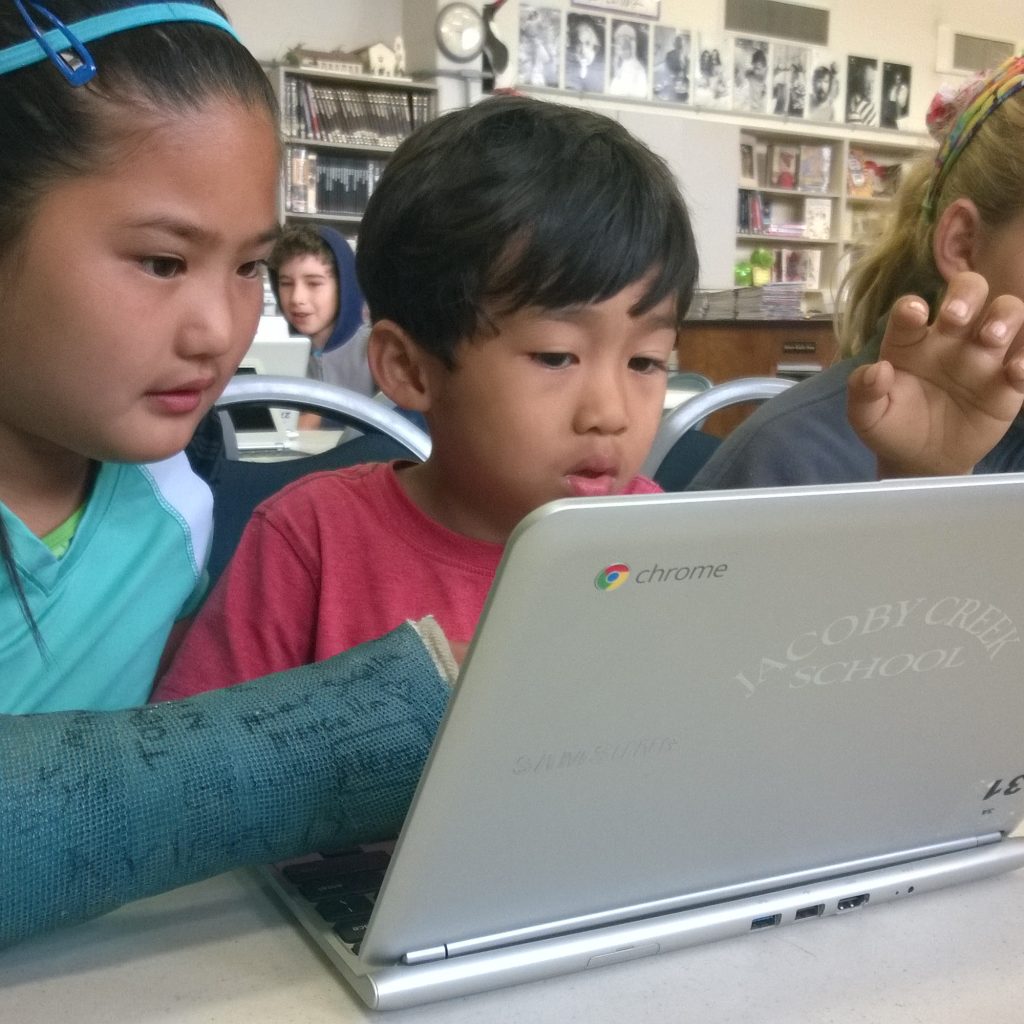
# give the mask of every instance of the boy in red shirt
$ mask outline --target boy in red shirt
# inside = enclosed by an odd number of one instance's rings
[[[227,568],[154,696],[159,699],[184,696],[321,659],[382,634],[404,621],[433,615],[459,654],[472,636],[506,540],[519,519],[544,503],[561,497],[653,492],[657,485],[637,475],[660,423],[670,356],[696,281],[698,262],[688,213],[667,165],[617,123],[593,112],[520,97],[499,97],[441,117],[415,133],[392,157],[363,217],[357,251],[357,274],[374,323],[368,353],[374,377],[395,404],[425,415],[434,447],[425,464],[370,465],[302,478],[259,507]]]

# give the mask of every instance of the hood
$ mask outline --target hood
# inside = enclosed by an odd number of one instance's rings
[[[355,335],[363,323],[363,313],[364,299],[356,277],[354,252],[346,238],[334,229],[318,226],[317,233],[332,251],[339,284],[339,309],[334,328],[323,351],[327,352],[338,348]],[[278,279],[276,271],[270,270],[268,274],[275,299],[280,309],[280,298],[278,288]]]

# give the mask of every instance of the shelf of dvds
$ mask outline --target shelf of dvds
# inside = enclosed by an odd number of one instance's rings
[[[919,154],[926,151],[925,147],[908,147],[889,144],[851,142],[847,144],[845,205],[842,229],[842,241],[847,250],[869,245],[884,231],[892,215],[894,197],[904,169]]]
[[[810,134],[786,129],[745,129],[741,130],[736,237],[736,264],[749,264],[755,250],[766,249],[771,257],[771,282],[798,284],[803,294],[803,312],[831,313],[838,277],[848,264],[848,254],[880,235],[891,212],[892,198],[904,165],[928,148],[920,137],[877,142],[847,135]]]
[[[370,195],[391,152],[414,129],[437,114],[436,87],[406,79],[372,75],[353,75],[316,68],[278,65],[271,74],[279,100],[285,159],[279,206],[281,222],[305,219],[336,223],[342,231],[354,233]]]

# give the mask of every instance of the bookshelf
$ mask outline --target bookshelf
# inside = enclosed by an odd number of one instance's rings
[[[904,167],[923,151],[923,147],[912,148],[894,145],[851,141],[847,145],[844,216],[842,224],[842,241],[847,252],[854,251],[871,243],[884,231],[893,212],[893,197]]]
[[[280,106],[281,124],[285,154],[279,205],[280,221],[310,220],[332,224],[345,234],[354,234],[369,197],[390,154],[413,129],[437,115],[436,87],[405,79],[371,75],[355,75],[316,68],[277,65],[272,74]]]
[[[799,287],[802,313],[831,313],[838,280],[858,249],[879,236],[892,212],[892,195],[904,165],[928,149],[920,138],[877,141],[846,135],[813,134],[783,129],[742,127],[739,137],[740,155],[735,243],[737,261],[748,261],[756,249],[766,249],[772,255],[771,282],[788,283]],[[850,173],[851,159],[864,170],[858,185],[850,183],[858,176]]]

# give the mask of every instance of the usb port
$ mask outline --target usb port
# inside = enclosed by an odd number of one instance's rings
[[[837,905],[837,910],[841,912],[857,908],[865,904],[869,898],[869,894],[864,893],[840,899]]]
[[[824,909],[824,904],[816,904],[818,905],[809,906],[797,909],[794,920],[800,920],[822,916]]]
[[[757,930],[772,927],[778,925],[781,921],[781,914],[775,914],[771,915],[766,915],[752,919],[751,930]]]

